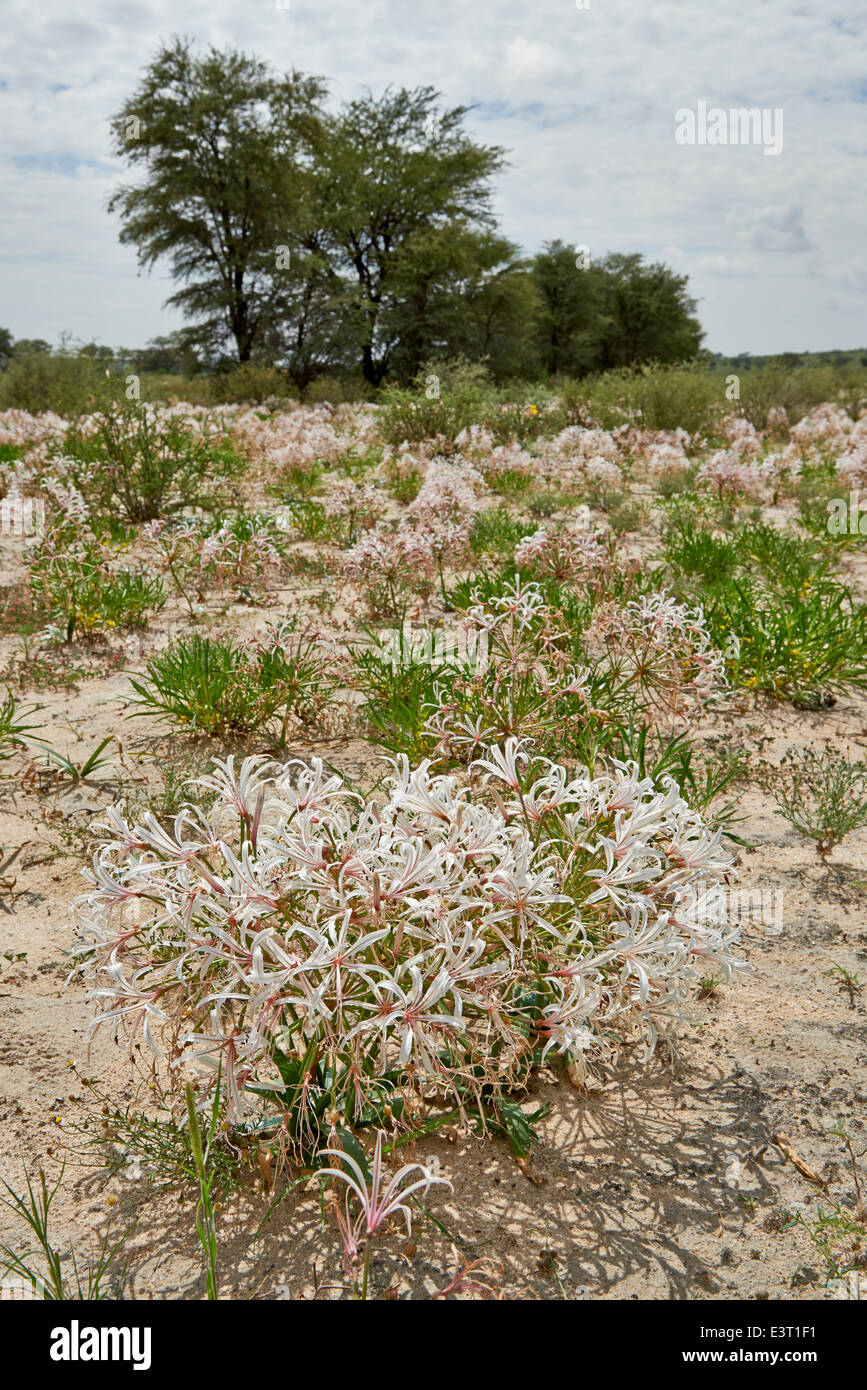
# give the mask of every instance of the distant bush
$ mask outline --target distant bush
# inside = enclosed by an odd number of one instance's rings
[[[104,379],[104,374],[90,358],[66,353],[34,352],[12,358],[0,375],[0,409],[19,409],[34,413],[50,410],[63,415],[73,415],[87,410]]]
[[[173,373],[144,371],[140,374],[141,394],[143,399],[156,402],[167,402],[178,401],[201,406],[208,406],[215,403],[215,396],[212,378],[205,374],[187,377]]]
[[[236,404],[246,402],[261,402],[273,397],[286,397],[297,393],[286,373],[274,366],[263,363],[247,362],[234,368],[229,372],[212,377],[210,382],[212,398],[216,403]]]
[[[855,367],[837,368],[827,365],[792,366],[782,361],[772,361],[760,367],[742,370],[706,366],[702,363],[672,365],[652,364],[636,369],[616,369],[578,380],[556,379],[551,385],[559,391],[569,423],[594,423],[607,430],[628,423],[659,430],[685,429],[690,433],[713,437],[724,415],[741,415],[759,429],[766,428],[769,409],[783,406],[792,425],[820,403],[837,400],[854,415],[867,390],[864,373]],[[728,399],[726,392],[730,376],[737,376],[737,399]]]
[[[831,366],[816,366],[790,367],[783,363],[772,362],[760,368],[739,374],[740,399],[736,410],[758,428],[765,428],[769,411],[773,406],[785,409],[789,424],[795,424],[812,409],[822,403],[835,400],[844,383],[842,375]]]
[[[63,443],[66,469],[71,480],[97,513],[136,523],[151,521],[193,505],[211,507],[230,502],[230,485],[247,467],[224,434],[209,432],[206,425],[126,401],[103,404],[92,421],[71,425]]]
[[[441,435],[452,442],[464,427],[481,424],[485,416],[490,413],[494,389],[484,364],[459,359],[452,363],[431,363],[423,366],[410,386],[386,386],[380,396],[379,432],[385,444],[415,443]]]
[[[721,416],[731,408],[725,397],[725,377],[710,372],[702,366],[672,366],[655,364],[638,370],[620,369],[563,385],[564,403],[570,420],[575,423],[592,422],[607,430],[629,423],[656,430],[673,430],[681,428],[692,434],[712,434]]]
[[[307,386],[303,393],[304,403],[315,404],[324,402],[332,404],[356,403],[372,399],[375,393],[368,383],[359,376],[350,376],[338,377],[325,375],[317,378]]]
[[[381,391],[379,425],[381,438],[386,444],[415,443],[438,436],[452,443],[465,427],[476,426],[491,434],[496,443],[527,442],[546,434],[554,434],[568,422],[564,406],[546,388],[519,381],[497,387],[492,381],[484,363],[459,358],[449,361],[433,361],[424,365],[409,387],[390,386]]]

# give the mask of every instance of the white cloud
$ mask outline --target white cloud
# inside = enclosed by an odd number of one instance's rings
[[[838,264],[829,263],[827,269],[827,275],[832,284],[839,287],[849,293],[867,297],[867,257],[861,256],[851,258]]]
[[[56,338],[64,328],[109,343],[137,344],[179,322],[159,306],[170,291],[165,278],[138,276],[134,252],[117,243],[118,222],[105,211],[106,196],[124,172],[108,155],[108,120],[129,94],[158,43],[177,34],[254,51],[272,63],[328,76],[334,100],[391,85],[432,84],[450,104],[475,104],[468,122],[478,138],[510,147],[511,167],[498,179],[495,202],[505,230],[529,252],[553,237],[591,246],[594,257],[609,249],[643,252],[689,274],[712,349],[730,351],[862,345],[866,336],[859,293],[865,202],[863,159],[863,43],[866,21],[861,0],[837,0],[832,12],[794,0],[660,0],[592,0],[585,11],[569,0],[467,4],[465,0],[352,0],[291,0],[287,11],[270,0],[132,0],[82,0],[73,11],[66,0],[6,0],[2,38],[0,118],[5,137],[0,158],[0,264],[5,292],[0,320],[17,335]],[[785,145],[773,160],[756,147],[680,147],[674,142],[675,112],[701,100],[711,106],[784,108]]]
[[[696,262],[696,270],[703,272],[710,276],[729,277],[738,277],[756,275],[758,270],[744,257],[733,257],[723,253],[721,254],[700,256]]]
[[[800,253],[813,249],[804,227],[804,209],[799,205],[793,204],[788,206],[769,206],[729,213],[725,221],[733,228],[736,239],[758,252],[769,252]]]

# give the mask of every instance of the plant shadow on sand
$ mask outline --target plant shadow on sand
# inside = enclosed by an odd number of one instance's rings
[[[401,1159],[437,1160],[455,1192],[422,1197],[413,1219],[413,1245],[407,1245],[403,1221],[395,1221],[377,1244],[371,1266],[371,1294],[426,1299],[450,1281],[458,1254],[469,1262],[483,1256],[503,1268],[501,1291],[506,1298],[558,1299],[645,1297],[681,1299],[721,1295],[720,1263],[732,1234],[754,1219],[752,1211],[777,1205],[775,1174],[782,1162],[772,1148],[759,1087],[743,1073],[696,1071],[659,1059],[646,1069],[629,1060],[603,1069],[599,1088],[581,1096],[566,1080],[536,1081],[527,1100],[530,1109],[545,1101],[551,1108],[539,1124],[527,1177],[518,1169],[505,1143],[429,1136]],[[315,1179],[285,1193],[291,1174],[278,1174],[272,1191],[264,1195],[260,1178],[247,1170],[227,1200],[219,1227],[219,1262],[222,1297],[277,1299],[352,1296],[333,1217],[322,1207]],[[120,1228],[148,1208],[150,1217],[133,1231],[123,1254],[129,1263],[126,1297],[204,1298],[204,1281],[194,1230],[195,1195],[191,1184],[181,1204],[177,1186],[142,1190],[141,1184],[120,1196],[112,1223]],[[105,1169],[82,1176],[76,1185],[91,1198],[105,1188]],[[283,1194],[257,1239],[255,1234],[271,1204]]]

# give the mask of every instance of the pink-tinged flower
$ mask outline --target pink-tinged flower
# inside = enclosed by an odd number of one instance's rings
[[[519,791],[521,784],[518,768],[519,763],[527,763],[529,759],[526,751],[522,750],[516,738],[509,738],[506,742],[505,748],[494,747],[489,750],[489,757],[485,759],[478,759],[471,765],[472,769],[481,768],[486,772],[486,780],[494,779],[503,781],[512,791]]]
[[[482,1257],[469,1263],[462,1254],[458,1255],[458,1264],[455,1274],[446,1286],[432,1295],[433,1299],[445,1298],[462,1293],[476,1294],[483,1299],[500,1299],[499,1284],[503,1277],[503,1266],[488,1257]]]
[[[706,959],[739,970],[725,910],[706,921],[689,908],[699,891],[710,893],[731,868],[718,836],[687,803],[671,778],[658,785],[631,764],[614,764],[603,776],[575,775],[513,739],[482,748],[473,779],[398,758],[388,800],[359,798],[319,763],[273,769],[261,762],[217,763],[206,785],[215,798],[202,809],[189,808],[167,827],[150,815],[131,825],[116,806],[105,812],[88,895],[76,904],[89,983],[107,1021],[144,1025],[147,1044],[167,1060],[169,1080],[181,1075],[187,1059],[222,1077],[232,1113],[240,1117],[273,1092],[275,1071],[287,1056],[309,1056],[294,1106],[296,1134],[316,1132],[313,1098],[329,1068],[335,1112],[359,1114],[416,1081],[439,1092],[459,1091],[468,1075],[498,1087],[533,1028],[580,1064],[589,1034],[643,1033],[652,1043],[664,1018],[681,1017]],[[666,604],[645,614],[649,624],[673,616]],[[531,1001],[517,1019],[516,998]],[[513,631],[516,612],[502,619]]]
[[[517,543],[514,552],[515,565],[522,569],[532,569],[537,576],[563,579],[579,577],[599,590],[602,581],[614,573],[614,561],[610,546],[604,542],[602,532],[590,533],[585,529],[563,529],[549,532],[544,526]]]
[[[378,1130],[369,1184],[359,1163],[343,1150],[328,1148],[320,1149],[320,1154],[336,1157],[352,1170],[351,1174],[342,1169],[325,1169],[317,1171],[320,1178],[330,1177],[344,1182],[347,1187],[347,1227],[357,1236],[362,1226],[369,1237],[375,1235],[388,1218],[399,1211],[406,1218],[407,1232],[411,1234],[411,1212],[406,1200],[415,1192],[421,1190],[426,1193],[434,1183],[452,1188],[451,1182],[435,1174],[429,1168],[417,1163],[406,1164],[394,1174],[383,1189],[384,1175],[382,1161],[382,1149],[385,1132]],[[349,1224],[349,1194],[353,1194],[361,1207],[355,1223]],[[408,1179],[417,1171],[423,1176],[408,1184]]]
[[[560,903],[565,904],[572,900],[557,891],[556,869],[550,863],[539,868],[532,868],[530,855],[524,854],[499,867],[486,878],[486,884],[495,910],[488,919],[492,922],[517,918],[522,934],[529,924],[546,934],[559,935],[549,919],[550,908]]]
[[[371,1033],[379,1033],[383,1056],[389,1036],[400,1038],[399,1067],[405,1067],[412,1057],[427,1075],[437,1075],[436,1056],[438,1035],[446,1031],[464,1031],[467,1022],[461,1017],[461,995],[454,996],[455,1013],[450,1014],[437,1007],[452,990],[450,978],[441,970],[431,981],[426,980],[413,960],[403,969],[410,977],[410,987],[408,991],[395,979],[384,976],[373,983],[372,1000],[360,1006],[371,1014],[347,1034],[348,1039],[360,1035],[362,1039]]]
[[[753,498],[758,497],[768,478],[768,472],[756,458],[742,459],[733,449],[715,452],[700,465],[697,476],[698,483],[711,483],[721,498],[743,495]]]

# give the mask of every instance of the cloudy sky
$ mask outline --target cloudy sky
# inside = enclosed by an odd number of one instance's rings
[[[162,305],[171,288],[161,273],[139,275],[134,249],[119,246],[117,221],[104,210],[124,171],[108,154],[108,120],[131,92],[158,43],[175,35],[252,51],[275,65],[327,76],[335,103],[368,87],[435,85],[449,104],[474,104],[469,126],[478,138],[510,148],[510,168],[497,180],[496,205],[504,231],[530,253],[554,237],[590,248],[591,257],[613,250],[638,251],[688,274],[711,349],[726,353],[849,348],[867,345],[867,243],[865,239],[867,72],[863,61],[867,13],[862,0],[526,0],[114,0],[0,0],[0,323],[18,336],[57,340],[64,330],[114,346],[135,346],[180,324]],[[783,110],[783,149],[767,155],[761,145],[683,145],[675,142],[676,111],[709,107]]]

